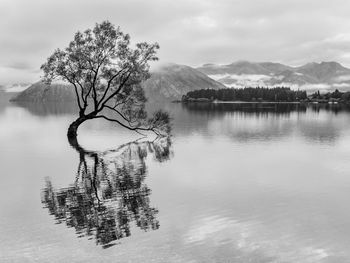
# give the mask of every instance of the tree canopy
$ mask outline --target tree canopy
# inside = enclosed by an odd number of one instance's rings
[[[161,134],[170,132],[169,117],[167,113],[160,110],[154,113],[153,117],[148,120],[145,108],[146,98],[141,83],[149,77],[149,62],[157,60],[156,51],[160,48],[157,43],[150,44],[145,42],[138,43],[131,49],[130,37],[108,21],[104,21],[93,28],[75,34],[74,38],[65,49],[57,49],[53,53],[41,67],[44,73],[44,78],[49,84],[54,80],[59,80],[70,83],[75,90],[76,100],[79,110],[79,118],[73,122],[68,130],[68,136],[76,136],[76,131],[80,124],[89,119],[101,118],[118,123],[124,127],[138,132],[148,130]]]

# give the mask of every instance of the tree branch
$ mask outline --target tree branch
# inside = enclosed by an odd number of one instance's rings
[[[105,108],[107,108],[115,112],[120,116],[126,121],[127,121],[130,126],[132,126],[132,123],[136,121],[132,121],[124,116],[121,112],[114,108],[107,105],[105,105]]]
[[[126,82],[127,82],[129,78],[132,73],[131,71],[130,71],[124,81],[120,84],[118,89],[109,96],[105,100],[101,105],[100,109],[97,111],[101,111],[104,107],[107,102],[116,95],[117,95],[124,86]]]
[[[83,87],[79,81],[77,79],[76,81],[80,87],[81,91],[81,94],[82,100],[84,104],[84,108],[86,108],[87,104],[86,98],[85,100],[84,98],[83,91]]]
[[[98,104],[97,99],[97,95],[96,86],[95,86],[99,70],[100,66],[99,64],[96,71],[94,71],[95,73],[94,78],[92,84],[93,95],[94,105],[95,110],[97,110],[98,105],[97,102]]]
[[[125,84],[126,82],[129,78],[132,72],[131,70],[128,75],[124,81],[120,84],[118,89],[109,96],[101,105],[100,111],[102,110],[106,103],[107,102],[113,97],[118,94]],[[150,57],[150,56],[152,53],[153,52],[148,52],[139,63],[140,65],[144,65],[144,63],[146,63]],[[109,89],[110,84],[113,80],[114,78],[118,76],[119,72],[113,77],[112,77],[108,83],[108,87],[107,88]],[[105,93],[100,101],[99,100],[98,107],[101,102],[102,102],[104,98],[107,93],[108,90],[106,90]]]
[[[98,115],[93,118],[102,118],[109,121],[118,123],[118,124],[127,129],[138,132],[139,131],[151,131],[155,133],[156,135],[160,135],[155,129],[154,127],[147,127],[149,128],[143,127],[131,127],[126,125],[118,120],[107,117],[103,115]]]
[[[122,71],[126,69],[127,68],[123,68],[114,75],[112,77],[108,82],[107,87],[102,97],[98,103],[98,107],[100,104],[104,99],[108,92],[110,88],[110,86],[112,82]]]
[[[82,110],[83,110],[83,107],[81,106],[80,99],[77,86],[76,85],[70,78],[67,77],[69,76],[63,75],[66,79],[67,81],[73,85],[75,90],[76,98],[78,105],[79,109]]]

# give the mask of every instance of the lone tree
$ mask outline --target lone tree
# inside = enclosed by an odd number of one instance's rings
[[[136,44],[135,48],[130,48],[130,36],[122,32],[107,20],[100,24],[96,24],[93,30],[89,29],[83,32],[77,32],[67,48],[63,50],[57,49],[41,67],[44,73],[44,80],[49,84],[54,80],[62,80],[71,84],[75,91],[76,101],[79,108],[79,117],[69,125],[67,137],[76,139],[78,127],[87,120],[100,118],[117,123],[126,128],[137,132],[152,131],[158,135],[164,135],[170,132],[170,123],[168,114],[158,109],[149,120],[145,109],[146,96],[140,83],[150,77],[148,62],[157,60],[156,52],[159,47],[158,43],[151,44],[144,42]]]

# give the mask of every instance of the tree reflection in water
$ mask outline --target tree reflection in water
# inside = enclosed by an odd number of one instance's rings
[[[70,141],[71,145],[79,152],[80,160],[74,184],[66,188],[56,190],[49,179],[46,180],[46,186],[42,192],[42,203],[56,219],[58,223],[66,223],[68,227],[75,227],[78,237],[89,236],[95,238],[96,244],[106,248],[115,245],[114,241],[131,235],[130,226],[132,220],[143,231],[159,229],[159,222],[157,218],[158,210],[151,206],[149,197],[151,190],[144,182],[147,173],[146,160],[147,155],[152,155],[156,161],[161,162],[168,160],[171,155],[171,141],[168,137],[158,139],[152,142],[132,142],[122,145],[116,149],[101,152],[87,151],[80,146],[77,141]]]

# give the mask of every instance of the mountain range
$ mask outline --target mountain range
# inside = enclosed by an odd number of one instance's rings
[[[183,95],[190,91],[200,89],[215,89],[226,88],[223,84],[212,79],[205,74],[191,67],[183,65],[173,64],[168,64],[159,68],[151,73],[151,77],[143,83],[143,85],[146,95],[149,100],[153,100],[160,101],[165,99],[170,100],[176,100],[181,99],[182,95]]]
[[[320,90],[330,90],[339,89],[348,91],[350,88],[350,69],[347,68],[336,62],[325,62],[317,63],[313,62],[297,67],[288,66],[281,63],[238,61],[231,64],[226,65],[206,64],[196,69],[212,78],[228,87],[234,87],[238,88],[248,86],[287,86],[293,89],[304,89],[309,91]]]
[[[324,91],[338,89],[342,91],[350,91],[350,69],[347,68],[336,62],[309,63],[302,66],[296,67],[270,62],[257,62],[240,61],[227,65],[206,64],[197,68],[193,68],[185,65],[171,64],[164,65],[151,72],[151,77],[142,84],[149,102],[178,100],[185,94],[190,91],[200,89],[218,89],[228,87],[266,86],[270,87],[277,86],[286,86],[295,89],[301,89],[310,92],[318,90]],[[71,86],[62,84],[52,84],[50,87],[42,82],[38,82],[25,89],[28,85],[16,85],[12,87],[2,88],[5,91],[13,91],[26,89],[16,95],[12,100],[19,101],[43,102],[56,101],[71,101],[75,100],[74,90]]]
[[[175,64],[167,64],[155,70],[151,73],[151,77],[142,84],[149,102],[162,101],[169,101],[181,99],[181,97],[189,91],[199,89],[214,89],[225,88],[224,85],[210,78],[206,75],[195,69],[188,66]],[[27,101],[34,102],[41,101],[45,102],[52,101],[71,101],[75,100],[75,95],[74,90],[71,85],[57,84],[52,84],[49,86],[42,82],[35,83],[25,90],[21,92],[12,99],[14,101]]]

